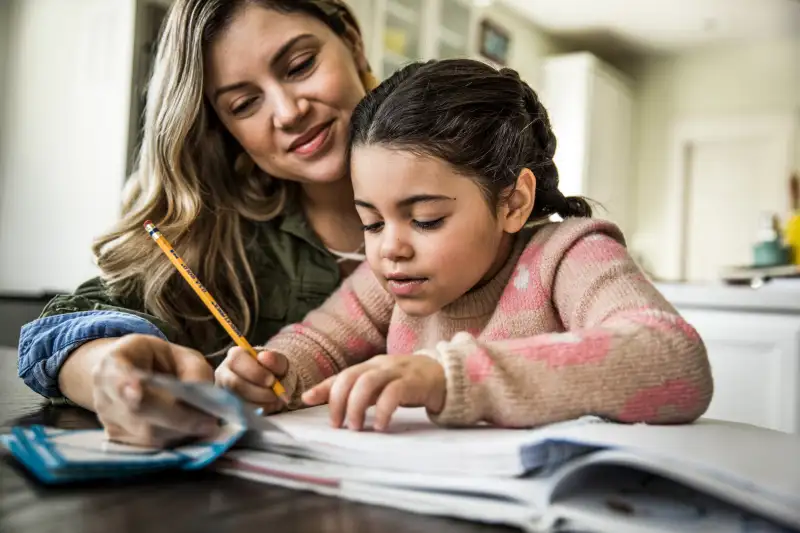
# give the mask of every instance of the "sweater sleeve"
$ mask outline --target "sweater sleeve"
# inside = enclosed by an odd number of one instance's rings
[[[447,398],[443,412],[430,417],[441,425],[468,425],[483,421],[500,426],[521,427],[540,425],[595,414],[618,422],[663,424],[690,422],[703,414],[710,403],[713,385],[705,347],[695,329],[684,320],[645,277],[625,249],[620,235],[596,231],[586,233],[563,249],[561,259],[552,270],[552,281],[539,286],[550,287],[550,304],[562,323],[565,331],[499,340],[480,340],[463,332],[426,354],[438,359],[444,365],[447,382]],[[521,292],[520,276],[541,271],[541,262],[524,253],[503,299],[516,298],[508,292],[513,285]],[[517,304],[542,305],[541,298],[525,299],[516,294]],[[513,323],[525,318],[518,308],[505,319]]]
[[[329,377],[348,367],[385,352],[388,327],[394,305],[393,299],[380,285],[366,262],[343,282],[342,286],[327,299],[323,305],[309,313],[301,323],[290,325],[284,328],[266,344],[265,349],[283,354],[289,361],[289,372],[282,382],[291,397],[290,408],[299,407],[302,393]]]

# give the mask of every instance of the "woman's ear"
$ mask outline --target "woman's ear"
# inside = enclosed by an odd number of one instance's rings
[[[532,171],[524,167],[518,176],[513,190],[507,198],[504,211],[503,230],[508,233],[515,233],[521,230],[526,224],[533,209],[536,191],[536,178]]]

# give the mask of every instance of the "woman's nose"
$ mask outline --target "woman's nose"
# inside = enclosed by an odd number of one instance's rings
[[[290,129],[296,126],[305,117],[308,112],[310,105],[307,99],[295,96],[287,87],[278,87],[271,91],[270,97],[273,103],[273,123],[276,128],[282,130]]]

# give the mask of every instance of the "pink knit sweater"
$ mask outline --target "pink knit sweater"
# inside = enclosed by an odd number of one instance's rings
[[[592,414],[624,422],[671,423],[689,422],[703,414],[711,400],[713,385],[705,348],[695,329],[685,322],[642,273],[626,251],[623,237],[614,224],[595,219],[568,219],[564,222],[548,223],[521,232],[507,264],[492,281],[467,294],[432,316],[417,318],[404,314],[380,285],[365,262],[320,308],[310,313],[302,324],[289,326],[268,342],[266,348],[284,354],[290,361],[290,371],[282,381],[293,398],[292,407],[299,407],[301,393],[333,374],[378,354],[418,354],[433,357],[445,367],[446,401],[442,412],[430,418],[441,425],[471,425],[482,421],[503,426],[534,426]]]

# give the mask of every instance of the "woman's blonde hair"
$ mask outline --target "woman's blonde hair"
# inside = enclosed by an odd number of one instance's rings
[[[182,335],[179,341],[207,352],[220,349],[219,341],[226,336],[205,307],[145,231],[142,224],[149,218],[156,224],[243,333],[249,331],[258,307],[258,288],[246,250],[248,223],[272,220],[283,211],[287,196],[287,182],[271,179],[253,165],[220,122],[204,97],[203,51],[209,40],[223,30],[237,10],[249,2],[285,12],[303,11],[327,23],[341,38],[354,39],[361,48],[359,29],[351,13],[337,0],[177,0],[170,9],[159,44],[147,95],[143,139],[139,150],[136,170],[126,185],[121,219],[113,230],[95,240],[93,250],[104,280],[112,294],[142,300],[145,309],[174,327]]]

